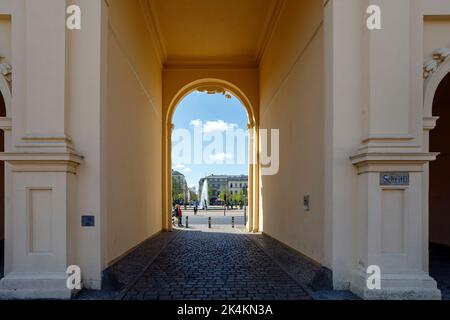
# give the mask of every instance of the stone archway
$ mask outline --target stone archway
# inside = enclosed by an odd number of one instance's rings
[[[430,242],[444,245],[450,247],[450,235],[448,231],[450,228],[450,215],[447,214],[450,209],[450,203],[448,196],[449,189],[448,184],[450,177],[450,147],[448,143],[448,138],[450,134],[450,72],[439,84],[435,93],[435,97],[433,103],[433,115],[439,117],[438,125],[430,134],[430,152],[439,152],[438,159],[430,164],[430,197],[429,210],[430,232]]]
[[[441,273],[442,264],[449,263],[441,259],[447,254],[450,243],[448,232],[450,221],[446,208],[450,208],[450,203],[448,199],[448,184],[450,160],[450,149],[447,141],[450,134],[450,94],[450,48],[442,48],[434,51],[433,59],[424,65],[424,117],[423,121],[424,127],[424,151],[437,153],[436,160],[425,166],[424,193],[423,199],[424,205],[423,211],[425,215],[427,229],[423,231],[426,235],[424,244],[429,250],[427,265],[431,276],[437,281],[443,297],[448,296],[449,292],[448,275]]]
[[[258,232],[259,226],[259,129],[256,114],[254,107],[246,95],[236,86],[230,82],[218,79],[212,79],[208,78],[191,82],[178,91],[172,99],[168,108],[164,114],[163,139],[162,147],[163,151],[163,179],[162,183],[163,197],[162,201],[163,205],[163,229],[167,231],[172,231],[171,214],[172,201],[171,197],[172,193],[172,181],[171,177],[172,159],[171,148],[172,144],[173,118],[175,112],[179,104],[186,96],[195,91],[199,91],[211,93],[221,93],[225,94],[230,93],[240,100],[247,112],[249,121],[248,125],[249,135],[249,187],[248,191],[249,217],[247,227],[249,231]]]
[[[445,118],[440,120],[442,114],[438,114],[437,105],[445,101],[437,101],[445,98],[446,83],[450,82],[450,49],[443,48],[435,50],[433,59],[425,64],[424,69],[424,96],[423,119],[424,135],[423,139],[425,152],[442,152],[442,150],[432,150],[436,148],[441,149],[437,140],[435,144],[430,138],[436,139],[439,135],[439,131],[445,131]],[[429,191],[432,183],[430,175],[430,168],[435,164],[431,164],[425,166],[424,193],[424,210],[428,224],[430,219],[430,208],[433,204],[430,203]],[[439,130],[435,131],[439,120],[442,123]],[[429,230],[425,230],[427,235],[426,240],[428,241],[430,238]],[[440,161],[438,156],[437,164]]]

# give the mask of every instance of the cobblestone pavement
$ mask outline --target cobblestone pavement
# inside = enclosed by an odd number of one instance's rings
[[[212,232],[190,231],[181,232],[154,261],[143,274],[141,278],[130,288],[123,299],[178,300],[248,300],[252,299],[263,300],[298,300],[311,298],[299,284],[285,272],[249,238],[239,232],[224,233],[217,230]]]
[[[106,285],[102,291],[84,291],[75,299],[86,300],[116,299],[139,300],[247,300],[251,299],[262,300],[353,300],[358,298],[348,291],[332,291],[330,271],[316,265],[296,252],[267,236],[247,233],[238,225],[234,230],[229,225],[215,224],[211,230],[206,225],[192,225],[188,231],[183,229],[170,233],[164,233],[147,241],[121,260],[105,271],[104,278]],[[448,248],[432,247],[430,251],[430,273],[437,280],[445,301],[450,299],[450,256]]]

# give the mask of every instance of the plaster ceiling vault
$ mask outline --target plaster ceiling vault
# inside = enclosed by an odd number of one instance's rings
[[[167,66],[189,64],[213,64],[250,65],[257,66],[260,61],[273,30],[284,2],[284,0],[150,0],[143,0],[149,27],[157,36],[158,45],[160,49],[162,63]]]

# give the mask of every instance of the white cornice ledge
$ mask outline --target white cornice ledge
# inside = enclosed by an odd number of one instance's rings
[[[418,165],[422,165],[435,160],[439,153],[362,153],[351,157],[352,164],[356,166],[364,166],[370,164],[395,164],[399,165],[404,164],[408,165],[413,164]]]
[[[423,122],[425,132],[426,131],[432,131],[436,126],[439,119],[439,117],[424,117]]]
[[[0,161],[4,161],[12,165],[14,172],[63,172],[76,174],[78,166],[83,163],[84,157],[73,153],[24,153],[0,153]]]

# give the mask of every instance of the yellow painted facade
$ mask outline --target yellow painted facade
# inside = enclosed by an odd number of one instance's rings
[[[173,114],[182,98],[196,89],[228,90],[241,100],[249,115],[250,151],[255,164],[250,166],[250,204],[249,231],[264,232],[332,271],[335,290],[351,290],[363,298],[441,298],[435,282],[428,274],[428,242],[447,242],[446,231],[430,236],[429,216],[438,214],[429,203],[430,176],[429,165],[438,155],[428,147],[430,132],[439,122],[433,111],[434,96],[444,78],[450,73],[450,0],[229,0],[224,2],[167,0],[0,0],[0,89],[5,107],[0,127],[4,133],[4,151],[0,157],[5,164],[5,185],[0,240],[5,239],[5,278],[0,281],[0,297],[39,298],[69,298],[72,292],[65,287],[67,265],[80,265],[85,287],[100,290],[102,271],[145,240],[171,228],[171,138]],[[277,175],[264,175],[259,158],[261,129],[280,129],[280,169]],[[382,279],[383,290],[376,292],[366,290],[367,267],[378,264],[385,273]],[[82,11],[82,30],[66,30],[66,7],[71,4],[79,5]],[[371,3],[382,8],[382,30],[369,31],[364,23]],[[385,186],[379,177],[396,173],[408,174],[408,185]],[[95,217],[95,227],[85,229],[79,224],[83,214]],[[310,211],[303,208],[303,199],[307,194],[311,200]],[[446,221],[434,216],[432,221]]]

